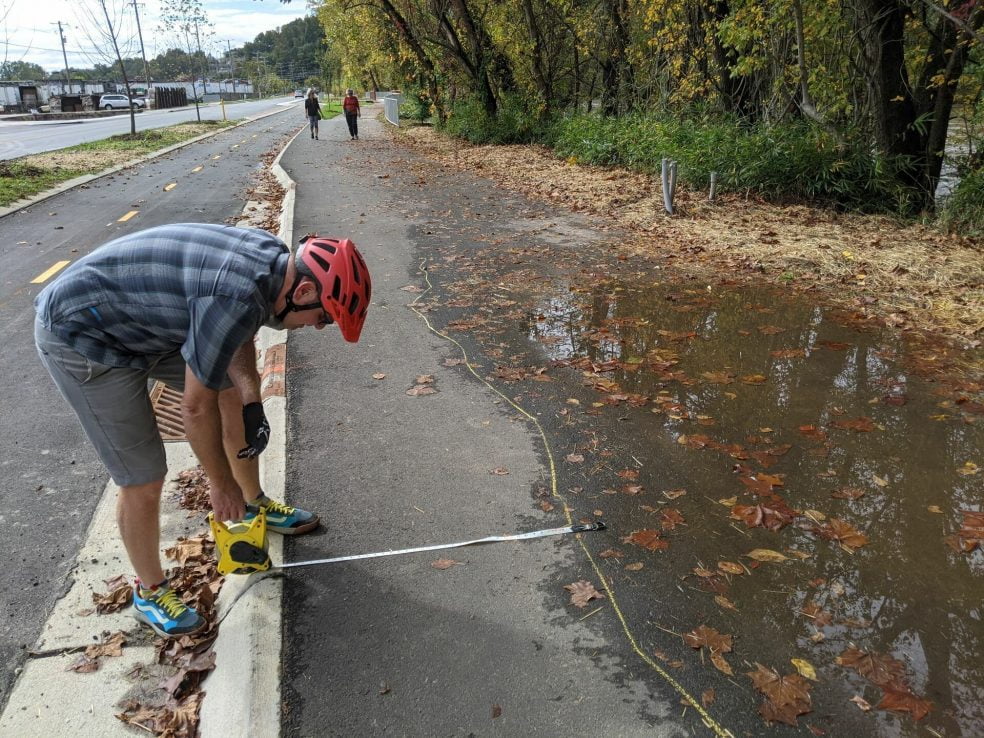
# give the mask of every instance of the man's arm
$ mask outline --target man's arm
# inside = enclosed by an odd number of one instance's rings
[[[185,385],[182,403],[182,415],[187,437],[194,452],[209,478],[210,486],[210,496],[214,515],[219,520],[241,521],[245,515],[242,493],[234,477],[223,448],[221,419],[218,403],[218,392],[205,386],[190,368],[186,368]]]
[[[233,356],[232,361],[228,369],[228,376],[239,393],[244,406],[254,402],[262,402],[260,390],[261,386],[261,378],[257,368],[257,360],[254,342],[251,338],[238,348]]]

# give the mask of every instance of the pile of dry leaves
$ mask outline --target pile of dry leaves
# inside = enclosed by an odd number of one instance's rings
[[[556,158],[549,149],[531,146],[475,146],[446,138],[426,127],[400,129],[403,141],[446,166],[479,173],[510,189],[578,211],[608,217],[613,226],[635,234],[625,249],[658,256],[688,272],[744,275],[798,288],[822,291],[827,301],[861,310],[901,330],[944,335],[961,347],[978,347],[984,334],[984,245],[980,241],[942,233],[927,225],[899,223],[887,217],[850,214],[799,205],[777,206],[751,196],[727,195],[709,203],[705,193],[679,189],[672,218],[665,213],[658,179],[621,169],[589,166]]]
[[[174,546],[165,550],[166,556],[178,564],[167,572],[169,581],[187,603],[196,609],[208,622],[208,627],[200,633],[175,639],[155,638],[155,673],[163,672],[169,676],[157,679],[157,687],[143,690],[140,698],[128,698],[120,704],[119,720],[154,734],[176,738],[192,738],[198,734],[199,712],[203,695],[199,684],[215,666],[215,652],[211,649],[219,633],[215,617],[215,602],[223,581],[216,568],[213,542],[204,534],[179,539]],[[207,479],[201,467],[180,472],[177,480],[180,506],[196,516],[210,509]],[[84,673],[98,670],[101,658],[119,656],[127,643],[127,632],[104,634],[102,642],[89,647],[68,669]],[[117,612],[131,605],[132,589],[127,577],[121,575],[106,581],[107,591],[93,595],[96,613]],[[155,678],[149,664],[134,667],[128,676],[136,682]]]

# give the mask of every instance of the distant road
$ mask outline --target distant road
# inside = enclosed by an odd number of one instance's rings
[[[57,122],[13,121],[0,119],[0,161],[62,148],[78,144],[102,139],[131,131],[129,114],[122,113],[117,116]],[[197,120],[195,106],[138,112],[135,117],[137,130],[144,130],[168,126],[181,122]],[[230,119],[250,118],[268,112],[272,109],[295,105],[300,107],[304,101],[299,98],[285,97],[225,104],[226,116]],[[201,120],[221,120],[222,110],[217,102],[199,106]],[[303,112],[298,112],[299,120],[303,118]]]

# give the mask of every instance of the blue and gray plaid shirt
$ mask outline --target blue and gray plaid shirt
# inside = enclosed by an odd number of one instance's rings
[[[206,387],[220,389],[235,351],[252,337],[269,316],[284,279],[289,251],[283,242],[268,232],[257,229],[192,223],[161,226],[128,235],[107,243],[71,265],[37,296],[34,304],[44,326],[92,361],[111,366],[146,369],[160,356],[180,351],[188,366]]]

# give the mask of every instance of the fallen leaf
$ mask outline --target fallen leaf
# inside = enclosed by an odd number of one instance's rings
[[[638,479],[639,475],[639,471],[632,469],[623,469],[616,473],[616,475],[624,479],[629,480],[634,480]]]
[[[828,523],[816,529],[821,536],[828,539],[836,541],[849,550],[852,551],[869,543],[868,537],[856,529],[847,522],[837,518],[831,517]]]
[[[881,700],[875,707],[896,712],[909,712],[915,721],[919,721],[932,710],[933,705],[931,701],[919,698],[907,691],[886,690]]]
[[[717,564],[718,569],[724,572],[737,575],[741,575],[745,573],[745,568],[739,564],[728,561],[719,561]]]
[[[675,500],[676,499],[687,494],[686,489],[675,489],[675,490],[662,491],[663,496],[664,496],[671,500]]]
[[[737,496],[728,498],[724,498],[717,500],[718,503],[727,507],[733,507],[737,502]]]
[[[571,604],[583,609],[591,600],[604,598],[605,595],[597,591],[594,585],[585,580],[581,580],[564,586],[563,588],[571,592]]]
[[[127,641],[126,632],[119,631],[105,638],[102,642],[88,646],[85,651],[85,655],[90,658],[95,659],[102,657],[118,657],[122,656],[123,648]]]
[[[974,462],[967,461],[964,465],[956,470],[956,473],[962,476],[968,476],[975,475],[979,472],[979,468]]]
[[[708,688],[702,693],[701,698],[702,703],[704,707],[709,707],[714,704],[715,698],[715,692],[714,688]]]
[[[767,377],[765,375],[757,374],[753,374],[740,377],[740,381],[745,384],[752,385],[758,385],[763,383],[767,381]]]
[[[716,603],[723,608],[738,612],[738,608],[736,606],[731,600],[726,597],[722,595],[716,595],[714,598],[715,603]]]
[[[776,551],[768,549],[755,549],[744,555],[756,561],[777,563],[788,560],[786,556]]]
[[[857,432],[869,432],[874,430],[875,426],[873,422],[870,418],[863,416],[853,420],[836,420],[831,422],[831,426],[838,429],[853,430]]]
[[[854,646],[850,646],[836,658],[836,663],[840,665],[855,669],[859,674],[877,686],[887,689],[893,686],[897,688],[905,684],[905,667],[902,662],[889,656],[866,652],[859,649]]]
[[[931,513],[938,514],[943,514],[943,510],[939,506],[935,505],[927,505],[927,511]]]
[[[619,550],[610,548],[603,551],[598,554],[600,558],[620,558],[624,557],[624,553]]]
[[[797,716],[812,712],[812,702],[809,692],[813,685],[796,674],[781,676],[775,671],[756,663],[756,671],[746,673],[751,679],[755,688],[767,698],[758,709],[767,722],[781,722],[797,728]]]
[[[701,376],[709,382],[719,384],[729,384],[735,382],[735,374],[724,371],[719,371],[717,372],[702,372]]]
[[[66,671],[73,671],[79,673],[91,673],[97,671],[100,667],[100,663],[98,659],[82,654],[76,660],[66,667]]]
[[[418,286],[412,285],[407,285],[398,289],[409,292],[414,293],[421,293],[425,291],[425,289]]]
[[[433,375],[425,374],[427,375],[418,375],[415,380],[415,384],[430,384],[434,382],[434,378]]]
[[[673,508],[665,508],[660,513],[659,518],[661,527],[665,530],[673,530],[678,525],[685,525],[685,520],[681,513],[677,510]]]
[[[566,456],[565,459],[570,463],[582,463],[584,460],[584,456],[581,454],[575,454],[573,453]]]
[[[797,658],[794,658],[790,660],[800,675],[812,681],[817,681],[815,669],[809,661]]]
[[[889,486],[889,481],[883,478],[876,475],[872,475],[872,481],[878,486],[883,488]]]
[[[731,652],[733,647],[733,637],[730,635],[722,634],[718,631],[705,625],[701,625],[682,636],[685,643],[692,648],[697,649],[704,647],[711,651],[716,651],[724,653]]]
[[[858,706],[862,711],[867,712],[871,710],[872,708],[871,704],[866,701],[865,699],[860,696],[856,695],[849,700],[850,701],[858,705]]]
[[[500,705],[494,703],[491,708],[491,715],[492,719],[496,719],[500,717],[502,713],[502,709]]]
[[[628,571],[636,571],[643,570],[644,566],[643,562],[636,562],[632,563],[626,564],[623,568]]]
[[[502,476],[509,475],[510,473],[508,469],[504,467],[500,467],[489,470],[489,474],[493,475]]]
[[[445,570],[457,564],[462,563],[455,560],[445,558],[441,558],[430,563],[433,568],[440,570]]]
[[[843,487],[831,493],[831,497],[841,499],[855,500],[860,498],[865,495],[865,490],[854,487]]]
[[[380,380],[384,379],[386,377],[386,373],[374,373],[372,376],[373,379]]]
[[[438,392],[435,388],[427,385],[419,385],[407,390],[406,394],[410,396],[420,396],[434,394]]]
[[[651,529],[637,530],[621,540],[624,542],[638,545],[648,550],[654,551],[661,550],[666,550],[669,546],[669,542],[662,539],[659,531]]]

